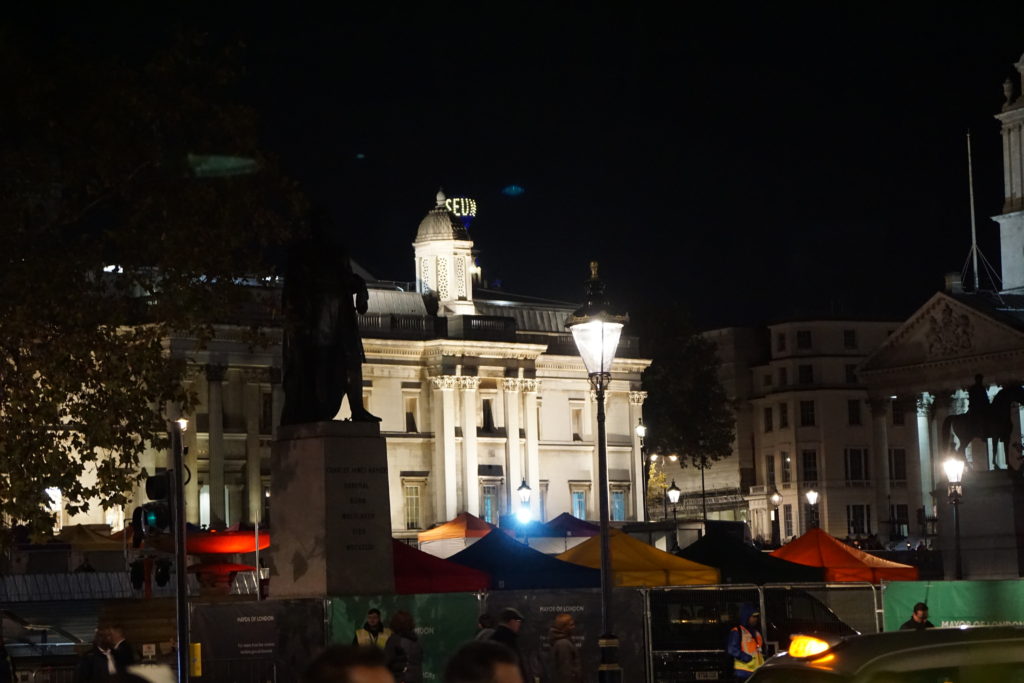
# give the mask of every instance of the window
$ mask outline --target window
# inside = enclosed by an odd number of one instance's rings
[[[814,400],[808,401],[800,401],[800,426],[804,427],[815,426],[815,411]]]
[[[789,424],[788,415],[788,403],[778,403],[779,424],[779,428],[782,429],[788,428]]]
[[[776,338],[776,351],[781,352],[786,350],[786,337],[785,333],[777,333]]]
[[[847,329],[843,331],[844,348],[849,349],[857,349],[857,337],[856,330],[851,329]]]
[[[862,425],[861,406],[861,401],[856,399],[847,400],[848,414],[848,424],[852,426],[857,426]]]
[[[812,345],[811,331],[807,330],[797,331],[797,349],[810,349]]]
[[[779,384],[780,387],[788,386],[788,369],[784,367],[780,367],[778,370]]]
[[[792,466],[790,454],[784,451],[780,453],[782,470],[781,473],[783,487],[787,488],[791,481]]]
[[[803,450],[801,454],[803,471],[803,481],[808,482],[817,482],[818,478],[817,457],[815,450]]]
[[[802,505],[802,530],[805,532],[815,526],[814,521],[815,523],[817,511],[816,507],[804,502]]]
[[[496,432],[493,414],[493,408],[494,398],[484,398],[482,401],[482,431],[486,433],[492,433]]]
[[[491,524],[497,523],[498,519],[499,502],[498,497],[498,488],[497,484],[486,484],[482,486],[481,507],[482,518],[487,522]]]
[[[906,486],[907,474],[906,451],[904,448],[889,448],[889,477],[891,485],[896,486]]]
[[[812,384],[814,381],[813,365],[800,365],[798,368],[798,380],[799,384]]]
[[[857,366],[854,364],[845,364],[845,382],[848,384],[857,384],[858,382],[856,371]]]
[[[773,417],[772,408],[769,406],[764,408],[764,431],[769,432],[773,431]]]
[[[783,512],[784,534],[785,538],[791,538],[794,534],[793,513],[791,504],[783,504]]]
[[[848,534],[852,535],[861,535],[870,533],[870,505],[847,505]]]
[[[897,400],[891,400],[892,424],[895,426],[901,426],[905,424],[905,417],[904,406]]]
[[[262,392],[260,398],[259,433],[264,435],[273,433],[273,394],[270,392]]]
[[[406,431],[412,433],[418,432],[417,420],[418,414],[418,398],[413,396],[408,396],[404,399]]]
[[[864,486],[869,484],[868,453],[868,448],[848,448],[844,450],[845,462],[845,478],[847,486]]]
[[[404,507],[405,529],[410,530],[421,528],[421,484],[406,483],[404,487]]]
[[[571,418],[572,440],[575,441],[581,441],[583,440],[582,436],[584,432],[583,426],[584,422],[583,416],[584,412],[583,406],[581,405],[570,404]]]
[[[895,504],[890,506],[890,536],[892,540],[905,538],[909,536],[909,514],[908,505],[904,504]]]
[[[582,519],[586,519],[587,515],[586,492],[583,490],[574,490],[571,492],[572,512],[573,516]]]
[[[616,490],[612,489],[610,493],[610,501],[611,507],[610,511],[611,517],[611,521],[624,521],[626,518],[626,502],[625,491],[620,489]]]
[[[773,379],[772,374],[768,373],[764,375],[764,380],[763,382],[765,387],[771,387],[773,383]]]
[[[773,454],[765,454],[765,483],[769,488],[776,485],[776,474],[775,459]]]

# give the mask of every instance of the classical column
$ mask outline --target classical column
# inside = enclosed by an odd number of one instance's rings
[[[479,377],[473,376],[461,376],[458,381],[462,391],[462,401],[463,415],[462,419],[464,472],[463,479],[465,510],[471,514],[479,516],[479,464],[477,438],[477,391],[479,387]]]
[[[249,523],[262,522],[262,495],[261,460],[259,432],[259,426],[261,407],[261,388],[259,383],[263,373],[258,370],[245,370],[244,375],[245,382],[243,395],[246,427],[246,467],[247,517]]]
[[[519,436],[520,429],[519,410],[519,396],[520,380],[516,378],[503,378],[501,384],[504,394],[504,400],[506,437],[506,474],[505,478],[506,492],[506,513],[511,513],[516,509],[515,491],[520,484],[523,477],[523,472]]]
[[[887,419],[891,412],[891,399],[878,399],[870,401],[872,421],[872,447],[875,453],[875,472],[874,479],[876,499],[876,517],[879,536],[882,536],[881,524],[883,520],[888,520],[888,534],[892,533],[892,523],[890,505],[891,484],[890,480],[887,425]]]
[[[188,426],[184,434],[183,444],[185,448],[183,462],[185,469],[184,500],[185,504],[186,521],[197,526],[200,520],[199,511],[198,441],[197,437],[198,425],[194,415],[186,415],[189,421]],[[186,370],[185,380],[187,389],[193,390],[196,383],[205,372],[201,366],[189,365]]]
[[[941,434],[941,426],[946,417],[952,413],[953,395],[947,391],[940,392],[929,392],[932,397],[931,408],[929,412],[929,432],[932,449],[931,460],[932,479],[936,486],[944,486],[945,480],[945,474],[942,468],[943,455],[951,438],[949,434]],[[925,511],[929,517],[933,516],[933,510],[929,509]]]
[[[935,487],[933,474],[931,430],[930,422],[932,410],[933,397],[926,391],[917,397],[916,416],[920,487],[920,502],[927,516],[930,516],[934,502],[932,493]]]
[[[632,459],[633,465],[631,471],[635,516],[638,521],[645,521],[644,514],[644,495],[647,484],[644,478],[644,467],[641,440],[635,429],[642,417],[642,407],[648,393],[644,391],[629,391],[629,407],[630,431],[632,442]]]
[[[431,377],[434,388],[434,397],[435,451],[432,472],[434,479],[435,507],[436,521],[441,522],[454,518],[457,513],[457,459],[455,437],[455,390],[458,377],[448,375]]]
[[[225,501],[224,474],[225,461],[224,453],[223,406],[223,392],[222,385],[226,372],[226,367],[219,365],[207,365],[206,370],[208,389],[208,414],[209,422],[208,433],[210,529],[223,529],[226,525],[225,515],[226,509]]]
[[[275,440],[278,433],[284,401],[284,395],[282,379],[282,371],[278,368],[270,368],[269,372],[272,391],[272,435]]]
[[[540,386],[540,380],[532,379],[523,379],[520,384],[524,394],[524,414],[526,449],[526,480],[532,491],[530,506],[533,519],[540,519],[540,513],[539,431],[537,409],[537,398]]]

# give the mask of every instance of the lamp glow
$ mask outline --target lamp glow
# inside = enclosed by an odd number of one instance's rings
[[[527,506],[530,501],[532,491],[524,478],[520,486],[516,490],[523,505]]]
[[[777,508],[782,504],[783,498],[781,494],[777,491],[773,491],[773,493],[769,496],[769,500],[772,506]]]
[[[189,422],[187,418],[182,417],[175,420],[181,432],[187,432]]]
[[[516,515],[517,519],[520,524],[528,524],[532,519],[532,514],[529,507],[523,506],[517,511]]]
[[[805,492],[806,499],[809,505],[813,506],[817,504],[819,498],[819,494],[816,490],[812,489]]]
[[[673,479],[671,486],[668,488],[667,493],[670,502],[674,505],[678,503],[681,494],[681,490],[677,486]]]
[[[963,459],[955,457],[949,457],[944,461],[943,466],[947,479],[948,483],[953,484],[961,484],[965,464]]]
[[[635,428],[635,432],[636,436],[642,439],[646,437],[647,429],[641,417],[638,424]]]

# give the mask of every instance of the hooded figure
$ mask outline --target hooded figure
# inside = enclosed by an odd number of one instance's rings
[[[550,682],[555,683],[583,683],[582,665],[579,651],[572,638],[576,624],[571,614],[560,614],[555,619],[554,624],[549,631],[550,653]]]
[[[754,606],[745,602],[740,608],[740,623],[730,630],[727,645],[727,651],[734,661],[734,673],[737,680],[747,680],[764,661],[763,647],[764,643],[759,627],[759,621],[760,613]]]

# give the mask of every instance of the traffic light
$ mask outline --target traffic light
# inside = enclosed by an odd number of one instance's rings
[[[157,585],[161,587],[165,586],[169,582],[170,578],[171,563],[169,559],[164,558],[156,560],[155,567],[154,578]]]
[[[170,502],[168,498],[171,489],[170,484],[170,471],[164,471],[147,477],[145,487],[147,495],[151,501],[135,508],[133,515],[133,547],[139,548],[145,537],[163,533],[169,533],[172,529],[172,518]]]

